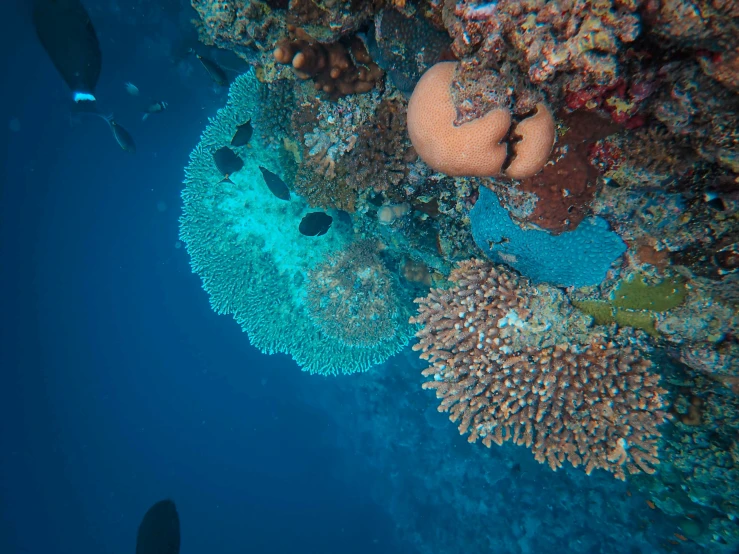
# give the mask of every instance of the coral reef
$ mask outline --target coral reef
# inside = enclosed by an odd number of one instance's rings
[[[580,287],[599,284],[605,277],[610,267],[625,251],[626,247],[617,234],[612,232],[605,221],[599,218],[591,218],[583,221],[576,230],[555,236],[544,231],[533,229],[523,230],[513,221],[492,191],[482,186],[475,206],[470,213],[472,232],[476,243],[491,260],[509,265],[536,282],[547,282],[563,286]]]
[[[680,518],[680,527],[684,534],[710,552],[734,552],[739,539],[736,519],[739,515],[739,481],[737,460],[737,432],[739,428],[739,402],[730,390],[710,380],[697,376],[690,376],[685,367],[660,359],[660,364],[668,379],[676,385],[673,404],[671,408],[675,423],[665,434],[661,449],[659,479],[639,482],[650,494],[656,507],[664,513]]]
[[[626,477],[636,496],[646,494],[654,513],[641,498],[641,524],[661,513],[670,539],[648,537],[648,551],[704,548],[728,554],[739,544],[734,476],[739,380],[739,164],[738,159],[739,7],[728,0],[556,0],[292,1],[193,0],[201,41],[234,51],[256,69],[235,82],[228,105],[211,121],[188,165],[181,233],[215,311],[233,314],[258,349],[291,354],[306,371],[324,374],[363,372],[402,349],[414,330],[407,322],[407,299],[420,295],[419,348],[431,364],[426,385],[473,441],[524,444],[555,470],[568,462]],[[474,449],[459,455],[456,471],[476,475],[476,485],[498,491],[500,464],[509,463],[514,448],[501,448],[481,459]],[[212,154],[249,118],[255,130],[250,146],[233,148],[245,167],[225,180],[214,169]],[[398,437],[418,445],[418,420],[442,428],[439,414],[421,407],[416,418],[379,410]],[[324,237],[298,237],[297,224],[309,208],[326,210],[335,222]],[[259,165],[278,175],[292,191],[288,204],[268,195],[259,174]],[[424,441],[442,466],[455,446],[438,432]],[[472,508],[460,507],[460,528],[480,520],[488,494]],[[448,502],[471,502],[464,492],[439,476]],[[670,396],[675,426],[656,427],[668,417],[657,375]],[[583,472],[558,473],[558,482],[583,487]],[[504,470],[513,495],[528,477]],[[526,550],[526,537],[505,538],[509,551]],[[570,550],[587,553],[602,547],[571,541]],[[512,270],[466,260],[484,255]],[[636,522],[624,515],[618,522],[624,537]],[[467,549],[488,550],[487,534]],[[359,387],[375,382],[375,371],[363,376]],[[529,551],[541,551],[541,542],[531,538]],[[659,471],[654,474],[660,430]]]
[[[357,37],[346,41],[342,40],[325,45],[317,42],[310,36],[300,29],[290,28],[295,38],[284,38],[277,42],[272,56],[277,63],[291,65],[298,77],[305,80],[312,79],[317,90],[325,93],[334,98],[351,94],[369,92],[382,77],[382,70],[371,58],[363,42]]]
[[[511,124],[510,110],[503,108],[494,109],[474,120],[459,122],[452,97],[451,86],[458,64],[454,62],[440,62],[424,73],[414,90],[408,105],[408,132],[414,147],[421,158],[435,170],[453,176],[489,177],[501,172],[509,154],[505,141]],[[548,158],[554,143],[554,120],[547,107],[539,102],[535,113],[514,127],[513,136],[521,140],[512,144],[511,155],[506,172],[511,178],[523,178],[532,176],[542,169]]]
[[[506,158],[507,148],[501,142],[507,134],[510,124],[510,113],[506,110],[494,110],[477,120],[458,126],[453,125],[456,115],[449,88],[456,66],[454,62],[442,62],[429,69],[422,77],[415,88],[408,105],[408,132],[414,147],[421,158],[435,170],[451,176],[491,176],[500,173]]]
[[[377,14],[374,19],[374,31],[367,34],[366,41],[367,47],[373,58],[388,75],[395,86],[405,94],[410,94],[423,73],[443,58],[451,43],[446,33],[437,29],[421,16],[409,17],[395,10],[387,9]]]
[[[299,198],[286,202],[275,197],[262,183],[259,167],[265,167],[287,180],[293,160],[288,152],[254,140],[243,169],[224,180],[217,171],[211,153],[230,140],[237,125],[250,118],[255,119],[262,85],[251,72],[234,80],[229,93],[229,101],[210,123],[190,158],[183,193],[184,208],[180,223],[180,235],[191,258],[191,266],[201,279],[215,311],[220,314],[231,314],[248,335],[252,344],[264,353],[289,353],[303,369],[312,373],[331,374],[365,371],[402,348],[409,338],[401,333],[382,344],[382,348],[347,344],[331,337],[314,325],[304,303],[305,276],[328,256],[342,249],[351,239],[351,227],[337,222],[326,236],[306,237],[298,233],[298,224],[310,207]]]
[[[315,325],[328,336],[347,345],[394,352],[407,343],[409,334],[407,328],[408,312],[401,310],[396,286],[391,275],[380,259],[376,243],[369,240],[356,242],[310,270],[307,276],[306,299],[310,316]]]
[[[334,42],[340,37],[356,31],[374,15],[382,6],[384,2],[380,0],[359,1],[355,0],[290,0],[290,7],[287,20],[289,24],[302,28],[319,42],[324,43]]]
[[[721,125],[714,119],[724,112],[734,118],[737,84],[735,68],[739,47],[738,12],[734,2],[699,0],[672,0],[665,2],[602,0],[595,2],[576,2],[569,0],[552,0],[544,2],[520,2],[512,0],[493,2],[439,0],[430,3],[432,18],[447,29],[453,40],[452,50],[460,61],[462,71],[457,80],[461,83],[478,80],[481,71],[492,71],[505,93],[495,100],[502,106],[531,106],[531,84],[538,88],[537,94],[551,105],[564,105],[570,110],[584,109],[596,111],[629,128],[644,126],[652,113],[663,121],[674,119],[673,131],[690,137],[690,142],[707,159],[717,161],[736,171],[736,163],[724,148],[735,140],[735,125]],[[475,104],[473,111],[487,110],[484,95],[462,97],[456,104],[457,109],[471,109],[462,100]],[[691,87],[676,86],[677,81],[688,81]]]
[[[489,58],[500,64],[510,47],[521,56],[516,60],[525,69],[532,83],[541,84],[559,78],[559,86],[570,91],[582,89],[592,85],[607,86],[615,83],[623,70],[618,54],[623,44],[633,42],[640,34],[641,24],[637,11],[641,2],[618,2],[610,0],[576,4],[567,0],[559,1],[524,3],[504,0],[499,2],[481,3],[470,0],[459,2],[448,0],[434,4],[435,10],[454,40],[452,48],[459,59],[474,57],[478,63],[488,63]]]
[[[377,99],[372,92],[370,97],[362,96],[360,101],[352,101],[343,97],[334,103],[320,103],[314,100],[314,104],[308,104],[314,108],[297,113],[293,123],[293,127],[301,148],[301,158],[304,162],[299,169],[296,184],[296,191],[307,199],[312,206],[330,208],[336,208],[351,212],[355,211],[358,192],[362,184],[347,168],[349,161],[345,160],[357,146],[360,131],[373,117]]]
[[[502,268],[473,260],[459,264],[450,277],[453,287],[447,290],[432,289],[428,297],[419,299],[419,315],[410,321],[424,326],[418,333],[419,344],[413,347],[432,365],[422,373],[433,380],[424,383],[424,388],[434,389],[441,402],[439,411],[449,411],[451,421],[459,421],[460,434],[469,433],[470,443],[480,439],[487,446],[508,441],[531,448],[540,463],[548,463],[554,471],[566,460],[576,467],[582,465],[588,474],[597,468],[604,469],[624,480],[626,471],[652,473],[658,461],[658,426],[668,418],[662,397],[667,392],[658,386],[659,377],[649,372],[651,365],[624,332],[610,337],[596,331],[583,342],[552,336],[553,345],[535,346],[529,335],[552,334],[551,326],[531,318],[532,308],[529,298],[537,293],[527,281]]]
[[[656,98],[655,117],[667,126],[669,130],[677,135],[686,135],[690,145],[705,159],[723,165],[735,173],[739,173],[739,103],[739,98],[735,92],[730,91],[705,75],[697,63],[673,62],[662,69],[665,85]]]
[[[279,12],[271,9],[268,4],[257,0],[237,0],[233,1],[215,0],[191,0],[191,4],[200,16],[200,20],[196,21],[201,41],[206,44],[232,50],[244,57],[249,58],[248,51],[252,49],[263,52],[269,52],[275,43],[286,31],[286,22]]]

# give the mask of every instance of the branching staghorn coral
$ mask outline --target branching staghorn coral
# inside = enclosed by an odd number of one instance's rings
[[[460,434],[468,433],[470,443],[480,439],[487,447],[510,440],[533,449],[536,460],[556,470],[567,460],[575,467],[582,465],[588,474],[600,467],[625,480],[625,473],[653,473],[658,460],[658,426],[668,418],[662,396],[666,392],[658,386],[659,376],[649,373],[650,363],[632,343],[631,337],[626,331],[609,337],[605,331],[594,331],[576,340],[555,340],[555,344],[532,345],[532,336],[550,334],[553,324],[536,317],[533,298],[539,293],[526,280],[507,270],[474,260],[460,263],[450,276],[453,287],[448,290],[432,289],[428,297],[417,299],[420,314],[410,320],[424,327],[416,334],[420,342],[414,347],[432,365],[422,373],[433,380],[424,383],[424,388],[433,389],[441,400],[439,410],[451,412],[450,419],[459,423]]]

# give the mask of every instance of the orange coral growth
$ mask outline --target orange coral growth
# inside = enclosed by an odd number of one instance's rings
[[[480,118],[455,127],[456,110],[453,103],[450,88],[457,64],[453,62],[440,62],[426,71],[417,84],[409,102],[407,114],[408,133],[418,155],[433,169],[451,176],[492,176],[499,173],[505,161],[507,152],[506,145],[500,143],[505,137],[510,125],[510,112],[504,109],[492,111]]]
[[[455,62],[440,62],[426,71],[417,84],[408,104],[407,121],[409,137],[418,155],[433,169],[451,176],[489,177],[499,174],[509,153],[505,141],[511,122],[510,110],[503,108],[492,109],[480,117],[457,125],[458,115],[451,87],[459,64]],[[514,132],[521,140],[514,144],[514,157],[506,171],[507,176],[518,179],[535,175],[544,167],[551,152],[555,138],[555,125],[553,116],[543,103],[536,105],[536,113],[517,125]]]
[[[382,71],[370,56],[361,40],[357,37],[328,44],[320,44],[299,29],[290,28],[297,38],[286,38],[279,41],[272,54],[277,63],[292,65],[298,77],[305,80],[310,79],[314,81],[316,89],[325,92],[334,98],[356,93],[369,92],[382,77]]]
[[[658,386],[659,377],[648,372],[651,365],[629,342],[629,335],[624,331],[610,338],[594,332],[581,344],[564,343],[538,348],[519,338],[524,332],[532,333],[530,298],[536,293],[528,281],[505,269],[474,260],[460,263],[449,278],[455,286],[448,290],[432,289],[428,297],[417,299],[420,314],[410,320],[424,327],[416,334],[420,342],[414,347],[431,364],[422,374],[433,379],[424,384],[425,389],[434,389],[441,400],[439,410],[450,412],[450,419],[459,423],[460,434],[469,433],[470,443],[480,439],[487,447],[510,440],[533,450],[536,459],[556,470],[567,460],[574,466],[583,466],[588,474],[597,468],[605,469],[623,481],[626,471],[652,473],[658,461],[658,426],[669,417],[663,407],[662,395],[666,392]]]
[[[536,113],[524,120],[514,128],[513,135],[521,137],[521,141],[513,145],[515,156],[505,172],[507,176],[516,179],[520,179],[533,176],[543,168],[548,159],[555,141],[555,122],[551,113],[544,104],[540,103],[536,105]]]

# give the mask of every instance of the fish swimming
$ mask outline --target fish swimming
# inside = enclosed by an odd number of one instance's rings
[[[239,156],[228,147],[224,146],[216,151],[213,155],[215,163],[219,171],[224,175],[231,175],[243,168],[244,163]]]
[[[33,0],[33,22],[39,39],[57,71],[71,90],[75,102],[96,102],[95,89],[101,72],[102,58],[98,38],[88,13],[79,0]]]
[[[117,123],[114,119],[112,115],[104,116],[100,114],[97,114],[108,123],[115,139],[119,145],[125,152],[136,153],[136,146],[133,138],[128,131]]]
[[[146,121],[151,114],[162,112],[167,109],[168,105],[167,102],[160,101],[152,104],[148,107],[142,117],[142,121]]]
[[[258,166],[270,191],[279,199],[289,201],[290,199],[290,190],[281,178],[277,175],[266,169],[261,166]]]
[[[251,124],[251,120],[247,120],[244,124],[237,126],[237,129],[231,141],[231,145],[237,147],[244,146],[248,144],[252,136],[253,132],[253,128]]]
[[[124,85],[127,93],[133,96],[139,96],[140,92],[137,86],[130,82],[126,82]]]
[[[205,58],[192,50],[190,50],[202,64],[213,81],[220,86],[227,86],[229,83],[225,71],[215,62],[207,58]]]
[[[309,236],[321,236],[327,233],[333,220],[332,217],[323,212],[312,212],[303,217],[299,225],[299,232],[304,235]]]
[[[179,554],[180,548],[180,521],[174,502],[170,500],[163,500],[151,506],[144,516],[138,528],[136,544],[136,554]]]

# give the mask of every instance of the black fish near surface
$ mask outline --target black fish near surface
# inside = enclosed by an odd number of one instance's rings
[[[102,60],[99,42],[94,28],[87,12],[79,0],[33,0],[33,21],[39,40],[59,73],[72,92],[75,102],[95,102],[95,89],[101,72]]]
[[[289,189],[282,179],[274,173],[261,166],[258,166],[270,191],[279,199],[289,201],[291,197]]]
[[[237,126],[237,129],[231,141],[231,146],[237,147],[244,146],[248,144],[252,136],[253,132],[253,128],[251,124],[251,120],[247,120],[244,124]]]
[[[217,150],[213,155],[215,163],[219,171],[224,175],[228,176],[242,169],[244,165],[244,163],[239,156],[228,147],[224,146]]]
[[[136,547],[136,554],[178,554],[180,550],[180,521],[174,502],[170,500],[163,500],[153,505],[145,514],[138,528]]]
[[[304,235],[309,236],[321,236],[327,233],[327,232],[331,226],[333,219],[332,217],[323,212],[312,212],[303,217],[299,225],[299,232]]]

